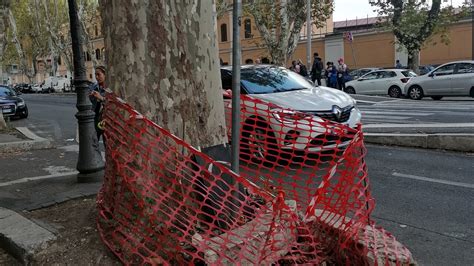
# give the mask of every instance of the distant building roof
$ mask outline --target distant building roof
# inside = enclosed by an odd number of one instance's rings
[[[334,29],[351,27],[364,26],[368,26],[376,24],[379,18],[377,17],[368,17],[364,18],[356,19],[342,21],[338,21],[334,22]]]

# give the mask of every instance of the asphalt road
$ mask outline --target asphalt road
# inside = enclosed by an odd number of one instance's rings
[[[474,265],[474,154],[451,153],[440,151],[377,146],[369,145],[366,161],[368,165],[371,189],[376,202],[376,207],[372,218],[409,247],[421,265]],[[38,151],[4,157],[0,161],[2,172],[0,184],[21,178],[51,174],[51,171],[69,171],[74,168],[74,157],[77,153],[77,144],[73,140],[76,134],[75,103],[75,96],[45,95],[23,95],[30,110],[30,118],[13,121],[13,126],[26,126],[38,135],[52,139],[59,148],[48,151]],[[437,122],[434,112],[444,118],[443,122],[457,121],[466,123],[474,121],[468,109],[458,110],[460,106],[474,110],[474,101],[467,99],[449,99],[445,102],[425,101],[412,101],[408,104],[403,104],[405,109],[420,104],[434,114],[422,116],[424,122]],[[377,102],[372,99],[371,103],[366,99],[361,102],[361,110],[370,110],[374,105],[384,109],[383,105],[390,103],[392,109],[397,109],[393,105],[403,101],[399,99],[382,98]],[[0,187],[0,195],[16,189],[15,185]],[[27,168],[40,169],[45,172],[31,171]],[[414,114],[420,110],[413,109]],[[61,169],[63,163],[65,168]]]

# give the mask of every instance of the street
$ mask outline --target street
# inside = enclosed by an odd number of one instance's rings
[[[411,250],[420,265],[474,265],[474,175],[474,155],[442,151],[367,145],[368,153],[366,160],[368,168],[372,194],[376,201],[376,207],[372,217],[377,223],[392,233]],[[3,171],[0,181],[0,195],[9,195],[9,200],[0,200],[2,207],[21,209],[21,205],[11,206],[16,198],[9,192],[25,188],[30,181],[18,183],[12,182],[21,178],[44,176],[53,180],[60,177],[61,173],[74,171],[78,149],[76,141],[75,95],[36,94],[23,96],[30,110],[30,118],[12,121],[12,126],[24,126],[30,128],[33,132],[54,142],[56,149],[29,152],[3,156],[0,165]],[[367,124],[420,123],[468,123],[474,121],[474,101],[469,99],[434,101],[429,100],[415,101],[377,97],[356,96],[363,114],[363,122]],[[28,165],[41,165],[43,171],[28,171]],[[47,190],[47,185],[41,188]]]

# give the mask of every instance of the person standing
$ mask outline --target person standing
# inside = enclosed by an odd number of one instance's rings
[[[345,90],[346,75],[348,75],[348,70],[347,66],[344,62],[344,60],[345,59],[341,58],[338,60],[337,75],[337,82],[338,84],[337,88],[341,90]]]
[[[328,67],[326,71],[328,74],[328,81],[329,87],[333,88],[337,88],[337,74],[338,76],[337,70],[333,63],[334,62],[328,62]]]
[[[320,58],[318,53],[314,53],[314,59],[313,64],[311,70],[311,79],[313,82],[317,81],[318,86],[321,86],[321,79],[323,67],[322,59]]]
[[[304,77],[307,77],[308,75],[307,69],[305,65],[304,65],[300,59],[299,58],[297,63],[300,67],[300,72],[298,73]]]
[[[396,61],[395,68],[398,69],[402,69],[403,67],[401,63],[400,64],[400,60],[397,59]]]
[[[99,141],[101,136],[103,136],[104,130],[101,124],[102,117],[102,111],[105,100],[106,87],[105,83],[106,75],[106,71],[104,66],[97,66],[95,69],[95,76],[97,83],[92,84],[89,89],[90,93],[89,92],[89,97],[92,104],[92,110],[95,113],[94,120],[95,129],[97,134],[97,140]],[[105,144],[105,137],[104,139],[104,146]]]

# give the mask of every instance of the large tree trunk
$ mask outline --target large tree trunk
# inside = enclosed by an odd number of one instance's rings
[[[142,113],[195,147],[208,147],[226,143],[223,97],[222,99],[217,43],[214,28],[214,18],[211,0],[201,1],[188,0],[176,1],[136,1],[132,4],[125,0],[100,0],[107,57],[107,83],[110,89],[115,92]]]
[[[419,74],[419,64],[420,62],[419,57],[420,51],[418,50],[408,50],[408,68],[412,70],[416,73]]]

